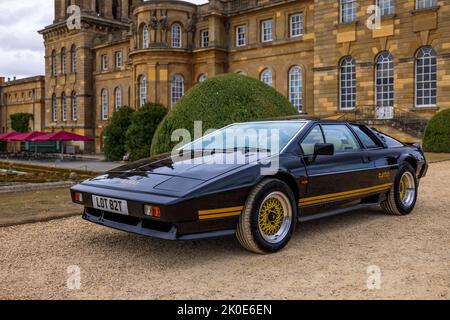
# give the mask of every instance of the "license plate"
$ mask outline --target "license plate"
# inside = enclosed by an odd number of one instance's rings
[[[93,195],[95,196],[92,196],[93,204],[94,208],[97,209],[104,211],[116,213],[123,215],[128,215],[128,210],[127,201],[116,199],[98,196]]]

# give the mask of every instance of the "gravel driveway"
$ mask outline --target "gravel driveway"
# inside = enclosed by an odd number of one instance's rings
[[[83,221],[78,217],[13,227],[0,228],[0,298],[41,299],[127,299],[271,299],[396,298],[401,299],[424,298],[450,299],[450,168],[450,162],[431,164],[428,177],[422,182],[419,202],[414,214],[408,217],[389,217],[377,209],[356,212],[300,225],[289,246],[277,255],[261,256],[248,253],[242,249],[234,238],[178,243],[145,238],[107,229]],[[75,264],[81,269],[81,289],[69,290],[66,285],[68,277],[67,267]],[[367,288],[368,266],[378,266],[381,270],[381,288],[373,291]]]

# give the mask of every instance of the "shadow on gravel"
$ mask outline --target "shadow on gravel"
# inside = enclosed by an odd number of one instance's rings
[[[184,267],[188,267],[207,263],[212,260],[216,261],[232,259],[243,257],[255,259],[265,259],[264,256],[256,255],[245,251],[234,237],[229,237],[182,242],[168,241],[140,236],[118,231],[100,232],[108,229],[96,225],[95,232],[85,233],[85,239],[91,253],[103,255],[107,252],[118,257],[128,257],[132,259],[140,259],[157,261],[161,263],[182,263]],[[308,238],[339,229],[344,233],[349,229],[357,228],[378,219],[385,219],[386,215],[380,210],[374,209],[369,210],[357,211],[323,219],[299,224],[287,250],[291,247],[298,248],[304,245],[308,245]]]

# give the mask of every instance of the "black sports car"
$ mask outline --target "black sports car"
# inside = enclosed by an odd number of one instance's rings
[[[322,121],[270,121],[235,124],[214,132],[183,147],[170,154],[163,155],[120,167],[103,175],[74,186],[71,190],[73,202],[85,205],[84,219],[105,226],[137,234],[171,240],[185,240],[234,235],[245,248],[256,253],[271,253],[282,249],[289,241],[297,223],[320,218],[379,204],[388,213],[396,215],[406,215],[412,212],[417,200],[419,179],[425,176],[428,166],[421,148],[415,144],[405,144],[366,126],[350,123]]]

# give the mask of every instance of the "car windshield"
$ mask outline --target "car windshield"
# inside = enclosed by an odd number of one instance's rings
[[[306,124],[308,122],[302,121],[286,121],[282,122],[272,122],[246,123],[234,124],[207,135],[181,148],[182,151],[203,151],[224,152],[233,151],[256,152],[269,152],[273,154],[278,153],[287,145]]]

